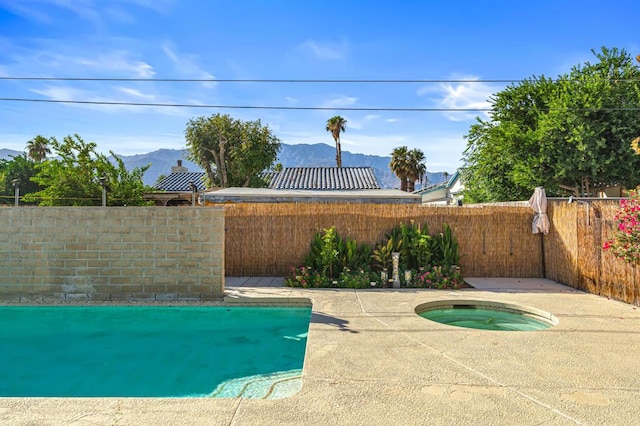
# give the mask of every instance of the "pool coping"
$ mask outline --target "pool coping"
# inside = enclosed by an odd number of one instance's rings
[[[313,305],[301,391],[291,397],[275,400],[221,399],[93,398],[0,398],[0,424],[204,424],[208,425],[301,424],[479,424],[511,425],[516,424],[635,424],[640,406],[640,364],[636,355],[640,352],[640,312],[637,307],[577,291],[549,280],[535,279],[469,279],[474,289],[454,290],[394,289],[296,289],[281,287],[239,287],[227,289],[230,298],[262,303],[266,297],[276,304],[310,299]],[[415,307],[422,303],[447,299],[496,301],[535,307],[556,315],[561,322],[550,329],[532,332],[502,332],[456,328],[426,321],[415,313]]]

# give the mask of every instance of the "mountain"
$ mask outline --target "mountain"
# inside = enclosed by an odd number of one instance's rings
[[[330,167],[335,166],[335,147],[323,143],[313,144],[314,145],[304,144],[290,145],[282,144],[282,149],[277,160],[287,167]],[[391,156],[386,156],[368,155],[343,151],[342,154],[342,164],[346,167],[371,167],[374,171],[376,177],[381,188],[399,188],[399,180],[389,167]],[[439,183],[444,180],[444,174],[440,172],[427,172],[427,181],[429,185]],[[417,184],[416,189],[421,188]]]
[[[0,148],[0,159],[9,159],[12,157],[18,156],[23,154],[23,152],[9,149],[2,148],[1,150]]]
[[[151,164],[144,176],[144,184],[153,185],[161,175],[168,175],[171,171],[171,167],[177,165],[177,160],[182,160],[182,165],[192,171],[203,171],[199,166],[185,159],[187,150],[160,149],[149,153],[132,155],[131,156],[119,155],[129,170]],[[281,149],[277,161],[286,167],[330,167],[335,166],[335,147],[320,142],[319,144],[299,144],[295,145],[281,144]],[[368,155],[342,151],[343,166],[350,167],[371,167],[382,188],[399,188],[399,181],[389,168],[390,157],[386,156]],[[427,181],[429,185],[439,183],[444,180],[444,172],[427,172]],[[0,159],[22,154],[22,152],[5,149],[0,149]]]

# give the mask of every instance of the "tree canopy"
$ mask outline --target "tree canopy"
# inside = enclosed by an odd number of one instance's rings
[[[536,186],[544,186],[548,195],[563,195],[568,192],[578,195],[594,195],[597,190],[611,186],[635,187],[640,181],[640,157],[633,155],[632,141],[640,135],[640,70],[627,51],[603,48],[598,52],[592,51],[598,61],[594,63],[587,62],[573,67],[570,72],[555,79],[534,76],[511,85],[493,96],[490,120],[478,119],[467,134],[468,144],[464,156],[462,175],[465,186],[464,198],[473,202],[519,200],[528,199]]]
[[[267,183],[262,175],[274,165],[280,148],[280,141],[267,126],[263,126],[260,121],[244,121],[232,118],[228,115],[217,114],[207,117],[202,116],[189,120],[185,132],[186,144],[189,151],[187,157],[202,167],[206,172],[211,186],[220,187],[264,187]]]
[[[415,189],[415,181],[422,180],[426,173],[425,155],[421,150],[417,149],[410,150],[405,146],[401,146],[394,149],[391,154],[391,160],[389,166],[394,173],[399,178],[401,183],[400,188],[402,191],[413,192]]]
[[[36,175],[30,179],[43,189],[25,195],[25,201],[37,202],[44,206],[62,206],[66,205],[79,206],[100,205],[102,188],[98,178],[106,176],[109,188],[108,205],[143,205],[150,204],[143,199],[143,193],[152,189],[145,186],[142,180],[143,176],[149,165],[129,171],[125,167],[121,159],[112,152],[110,152],[116,162],[115,166],[105,155],[96,152],[97,145],[93,142],[86,142],[77,134],[73,136],[66,136],[61,143],[54,138],[49,138],[49,144],[55,153],[55,157],[36,164]]]
[[[13,182],[15,180],[19,188],[19,194],[23,194],[36,192],[42,189],[39,185],[32,181],[31,178],[36,175],[35,162],[24,153],[21,155],[15,156],[10,159],[0,159],[0,204],[14,204],[15,188]]]
[[[28,158],[36,162],[40,162],[46,159],[47,155],[52,153],[49,147],[49,139],[46,138],[40,135],[38,135],[27,143],[27,154]]]

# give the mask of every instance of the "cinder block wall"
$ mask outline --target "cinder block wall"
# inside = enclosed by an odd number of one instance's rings
[[[13,207],[0,209],[0,221],[3,225],[0,234],[0,301],[90,300],[97,301],[120,300],[217,300],[224,296],[224,208],[172,207]]]

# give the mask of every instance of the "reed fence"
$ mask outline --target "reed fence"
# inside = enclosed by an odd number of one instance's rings
[[[461,267],[466,276],[487,276],[540,277],[542,272],[540,261],[536,262],[531,259],[541,259],[540,239],[530,233],[532,212],[528,207],[506,207],[496,206],[472,208],[448,207],[428,207],[392,204],[302,203],[264,204],[245,203],[226,206],[226,271],[228,276],[278,276],[286,274],[291,266],[299,266],[308,252],[310,242],[315,232],[334,226],[339,234],[370,244],[378,243],[397,224],[415,222],[427,226],[431,234],[440,233],[445,222],[451,227],[458,240],[461,257]]]
[[[299,266],[308,252],[310,242],[315,232],[334,226],[339,234],[370,244],[379,243],[396,224],[415,222],[427,226],[431,234],[439,233],[445,223],[451,226],[457,238],[461,257],[460,265],[465,276],[488,277],[537,277],[548,278],[581,290],[638,305],[640,301],[640,268],[634,268],[615,258],[611,253],[603,252],[602,247],[615,228],[614,214],[618,207],[618,201],[591,201],[587,204],[550,200],[548,210],[551,226],[549,235],[531,234],[531,224],[534,213],[529,207],[520,205],[467,206],[461,207],[431,207],[391,204],[305,203],[248,203],[230,204],[225,207],[225,266],[227,276],[281,276],[287,274],[291,266]]]
[[[640,268],[631,266],[621,261],[610,253],[602,249],[605,242],[610,239],[617,224],[614,217],[618,207],[618,200],[609,201],[591,201],[587,203],[569,203],[557,201],[549,203],[548,211],[551,224],[551,232],[544,240],[549,243],[545,246],[546,277],[584,291],[633,304],[640,305]]]

